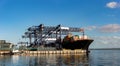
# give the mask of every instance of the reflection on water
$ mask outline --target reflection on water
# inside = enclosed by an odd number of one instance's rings
[[[73,55],[62,55],[52,54],[46,55],[48,54],[44,55],[42,55],[36,56],[38,55],[24,56],[20,56],[16,55],[10,56],[0,56],[0,66],[120,66],[120,50],[91,50],[90,55],[89,53],[88,58],[85,54]]]
[[[89,66],[88,61],[88,59],[86,55],[85,54],[73,55],[61,55],[51,54],[47,55],[49,54],[43,55],[44,54],[37,56],[38,55],[34,56],[36,55],[28,56],[19,56],[15,55],[11,56],[0,56],[0,66]]]
[[[84,55],[58,55],[52,54],[50,55],[46,55],[34,56],[30,56],[28,60],[29,66],[77,66],[85,64],[83,65],[87,66],[88,66],[88,64],[87,57]]]

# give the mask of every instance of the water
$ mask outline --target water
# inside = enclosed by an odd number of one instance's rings
[[[120,50],[92,50],[92,51],[89,56],[89,62],[90,66],[120,66]]]
[[[27,56],[28,55],[24,56],[20,56],[16,55],[10,56],[0,56],[0,66],[120,66],[120,50],[91,50],[90,54],[87,57],[85,54],[73,55],[58,55],[54,54],[48,55],[38,55],[40,56],[35,55]]]

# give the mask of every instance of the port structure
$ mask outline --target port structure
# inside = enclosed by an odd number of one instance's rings
[[[46,26],[43,24],[39,24],[41,25],[29,27],[27,30],[24,34],[23,36],[22,34],[22,38],[28,38],[29,40],[29,42],[27,44],[37,45],[39,48],[39,46],[44,44],[48,41],[60,39],[62,39],[62,36],[64,36],[72,32],[82,32],[84,36],[84,30],[82,28],[72,27],[62,27],[60,24],[56,26]],[[60,42],[62,41],[60,40],[59,40]]]

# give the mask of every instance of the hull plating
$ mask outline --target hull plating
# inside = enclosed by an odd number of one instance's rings
[[[86,40],[79,40],[72,42],[63,42],[62,44],[62,48],[66,49],[70,49],[74,50],[75,49],[79,49],[88,50],[89,46],[93,41],[92,39],[88,39]]]

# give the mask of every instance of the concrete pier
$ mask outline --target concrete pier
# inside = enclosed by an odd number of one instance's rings
[[[23,51],[17,55],[33,55],[46,54],[81,54],[86,53],[86,50],[83,50],[80,49],[76,50],[47,50],[33,51]],[[10,55],[15,54],[16,56],[16,54],[9,51],[0,51],[0,55]]]
[[[86,53],[86,50],[51,50],[47,51],[44,50],[40,51],[24,51],[24,54],[77,54]]]

